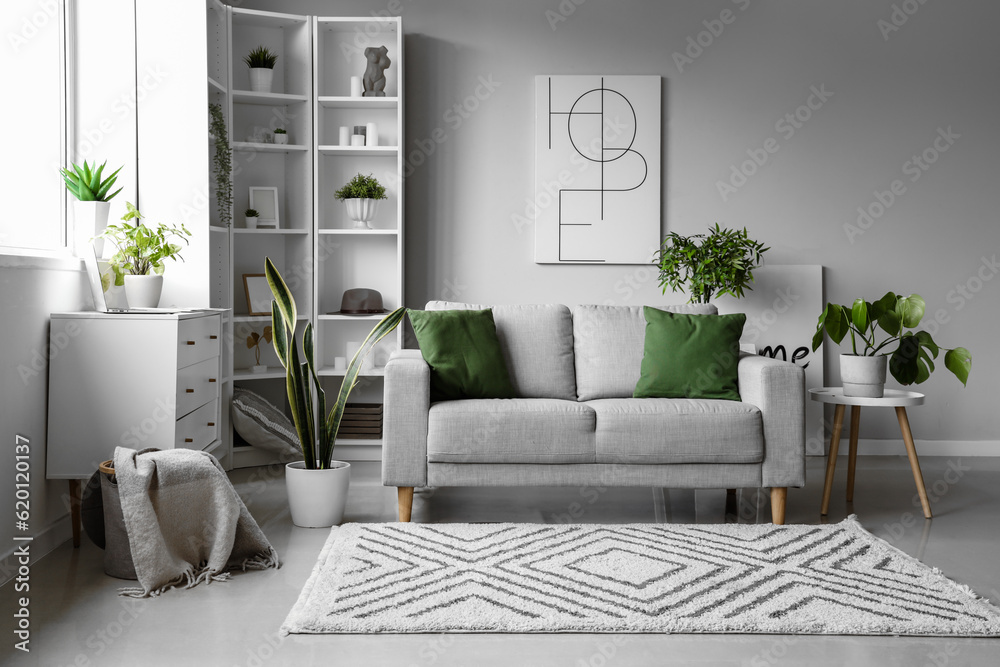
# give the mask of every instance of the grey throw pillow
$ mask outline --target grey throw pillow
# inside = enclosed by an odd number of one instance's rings
[[[256,447],[281,454],[287,457],[289,461],[302,459],[302,455],[294,425],[282,411],[262,397],[248,390],[238,387],[234,389],[231,412],[234,428],[239,435],[250,444]]]

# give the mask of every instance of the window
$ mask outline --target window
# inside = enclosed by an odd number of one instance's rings
[[[0,246],[33,250],[54,250],[65,246],[65,190],[58,172],[64,163],[66,137],[65,32],[64,0],[3,0],[0,15],[1,50],[5,53],[4,100],[0,107],[5,148],[1,170],[4,188],[4,204],[0,218]]]

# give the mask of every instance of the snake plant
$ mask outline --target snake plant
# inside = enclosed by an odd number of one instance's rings
[[[272,327],[273,345],[281,364],[286,370],[286,389],[294,423],[307,469],[327,469],[331,467],[334,445],[348,397],[357,382],[362,363],[374,346],[399,325],[405,314],[405,308],[398,308],[386,316],[375,326],[349,364],[335,401],[327,415],[326,395],[319,378],[314,357],[314,334],[312,324],[308,323],[303,332],[301,358],[295,340],[295,328],[297,320],[297,311],[294,297],[272,261],[265,258],[265,274],[274,298],[272,302]]]
[[[121,188],[109,194],[110,189],[116,181],[117,175],[123,167],[116,170],[106,179],[101,178],[106,162],[98,167],[96,161],[92,169],[85,159],[83,167],[71,163],[72,171],[64,168],[60,170],[69,192],[81,201],[95,201],[102,202],[109,201],[120,192]]]

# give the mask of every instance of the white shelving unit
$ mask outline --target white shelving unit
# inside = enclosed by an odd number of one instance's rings
[[[328,392],[336,392],[344,373],[333,369],[335,356],[345,356],[349,341],[362,341],[382,316],[355,316],[330,314],[339,310],[344,291],[353,288],[373,288],[382,294],[385,309],[392,310],[403,304],[403,162],[400,147],[403,137],[403,44],[400,18],[360,18],[318,17],[314,19],[314,100],[315,250],[316,282],[314,307],[322,382]],[[343,203],[335,199],[333,193],[358,173],[374,175],[386,188],[388,199],[381,202],[371,230],[355,230]],[[386,45],[391,63],[386,72],[385,97],[350,97],[350,77],[363,75],[367,65],[364,48]],[[373,353],[375,370],[363,373],[352,395],[352,401],[381,403],[384,389],[384,367],[390,353],[402,344],[402,326],[394,336],[387,337]],[[381,460],[381,441],[338,439],[335,456],[352,460]],[[338,146],[340,126],[363,126],[373,121],[378,127],[379,145],[362,147]]]
[[[345,356],[348,341],[362,341],[381,316],[358,317],[326,314],[339,310],[342,293],[353,286],[379,289],[389,310],[403,304],[403,161],[399,148],[403,134],[402,83],[402,33],[399,19],[314,17],[228,7],[217,0],[208,0],[208,88],[210,101],[222,105],[230,133],[225,139],[233,151],[233,196],[232,226],[223,225],[212,198],[212,306],[232,309],[225,322],[223,361],[224,433],[230,435],[229,407],[234,386],[243,386],[286,408],[284,372],[270,344],[262,347],[260,362],[268,371],[253,374],[254,352],[245,347],[246,337],[270,324],[270,316],[250,315],[243,288],[243,274],[262,274],[265,256],[272,259],[290,286],[299,307],[298,338],[309,321],[316,327],[321,373],[326,391],[336,393],[344,372],[333,370],[335,356]],[[382,202],[372,230],[356,230],[332,193],[357,173],[374,174],[386,188],[390,199]],[[364,75],[366,46],[387,46],[391,63],[387,73],[386,97],[349,98],[350,77]],[[247,229],[243,220],[251,186],[279,188],[279,229]],[[351,399],[360,402],[382,402],[384,366],[390,352],[402,343],[402,331],[375,350],[375,370],[363,373]],[[278,55],[271,93],[251,91],[243,56],[261,44]],[[379,125],[379,147],[338,147],[338,126],[364,125],[370,121]],[[336,457],[348,460],[380,460],[381,441],[339,439]],[[230,468],[273,464],[274,456],[243,444],[237,436],[231,448]],[[290,144],[281,145],[259,141],[261,136],[279,127],[287,129]]]

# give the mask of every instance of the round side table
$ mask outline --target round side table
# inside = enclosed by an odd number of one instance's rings
[[[854,483],[861,407],[894,407],[900,427],[925,518],[930,519],[932,515],[905,407],[923,404],[925,396],[919,393],[901,390],[886,389],[882,398],[852,397],[844,396],[842,387],[824,387],[809,390],[811,400],[836,405],[824,486],[821,514],[827,516],[843,422],[845,407],[851,405],[850,444],[846,498],[849,503],[853,501]]]

